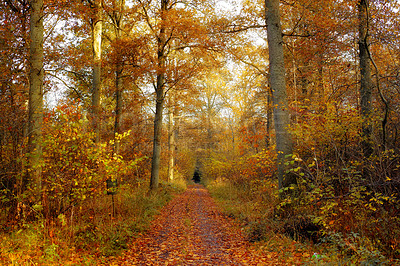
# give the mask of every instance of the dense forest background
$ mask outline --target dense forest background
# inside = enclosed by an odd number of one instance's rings
[[[397,0],[299,1],[279,1],[283,57],[284,92],[278,96],[271,65],[274,61],[267,22],[270,1],[81,0],[77,1],[29,0],[5,0],[0,3],[0,221],[1,227],[0,262],[27,261],[36,256],[44,263],[64,259],[74,252],[86,253],[85,258],[115,255],[125,248],[130,238],[145,230],[150,220],[173,194],[183,190],[195,172],[201,173],[201,181],[221,203],[228,214],[242,221],[251,241],[264,241],[271,232],[328,247],[333,260],[355,263],[363,262],[378,263],[400,258],[399,196],[400,182],[400,27],[399,4]],[[284,133],[276,129],[285,118]],[[282,142],[291,150],[280,150]],[[107,181],[118,188],[106,188]]]

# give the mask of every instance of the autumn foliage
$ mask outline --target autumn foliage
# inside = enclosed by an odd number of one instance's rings
[[[202,215],[184,206],[198,206],[190,194],[199,191],[207,196],[206,188],[216,200],[217,208],[208,196],[197,199],[213,211],[202,217],[229,228],[226,232],[228,242],[240,245],[232,251],[217,241],[220,249],[248,261],[248,250],[263,262],[270,261],[279,264],[303,263],[360,264],[398,264],[400,259],[400,105],[399,85],[400,37],[399,2],[394,0],[308,1],[280,1],[283,54],[282,71],[286,85],[285,98],[277,99],[271,84],[269,49],[264,1],[195,1],[150,0],[142,1],[103,0],[63,1],[44,0],[43,13],[44,43],[31,44],[31,18],[34,1],[6,0],[0,4],[0,264],[105,264],[113,262],[149,260],[141,257],[148,249],[155,256],[166,248],[156,246],[159,221],[164,227],[167,221],[196,241],[197,219]],[[29,113],[32,79],[32,55],[43,48],[45,52],[39,73],[44,73],[38,106],[44,111]],[[211,261],[200,247],[204,258],[199,258],[194,245],[166,238],[188,252],[185,258],[194,261]],[[181,195],[185,204],[170,200],[190,184],[195,170],[204,187],[191,188]],[[284,144],[294,150],[279,163],[282,154],[276,151],[282,131],[289,132]],[[284,114],[289,126],[280,131],[276,125]],[[230,226],[231,221],[242,228],[237,240]],[[116,184],[115,195],[107,187],[107,181]],[[292,181],[282,186],[281,172]],[[167,216],[177,203],[177,216]],[[140,244],[147,239],[151,245],[142,250]],[[156,183],[149,192],[151,173]],[[184,258],[167,257],[175,263]],[[288,105],[277,109],[286,100]],[[101,31],[94,31],[101,23]]]

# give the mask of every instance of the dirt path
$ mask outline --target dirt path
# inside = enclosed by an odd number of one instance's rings
[[[242,235],[240,230],[228,219],[223,216],[205,188],[199,185],[189,186],[186,192],[172,200],[163,210],[161,214],[154,222],[149,233],[136,241],[123,259],[126,265],[274,265],[274,261],[269,261],[267,256],[262,256],[254,252],[249,251],[248,244]]]

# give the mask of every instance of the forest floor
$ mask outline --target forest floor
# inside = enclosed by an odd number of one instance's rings
[[[161,213],[154,221],[150,229],[145,234],[134,240],[126,253],[109,264],[120,265],[294,265],[299,264],[294,260],[282,260],[277,252],[265,251],[255,247],[247,241],[239,225],[233,220],[222,213],[206,189],[200,185],[191,185],[185,192],[175,198],[163,209]]]

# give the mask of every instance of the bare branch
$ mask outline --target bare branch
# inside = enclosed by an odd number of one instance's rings
[[[79,99],[83,100],[83,98],[81,94],[76,90],[77,89],[73,87],[68,85],[65,81],[56,75],[51,73],[48,69],[46,72],[45,70],[46,74],[47,74],[55,78],[63,83],[63,85],[70,89],[72,89],[77,95]]]
[[[227,30],[219,32],[217,33],[236,33],[246,31],[251,29],[255,29],[266,28],[266,25],[252,25],[248,26],[240,25],[230,25],[226,28],[234,28],[231,30]]]
[[[20,9],[19,9],[9,0],[5,0],[5,1],[9,6],[13,12],[18,13],[20,13]]]

